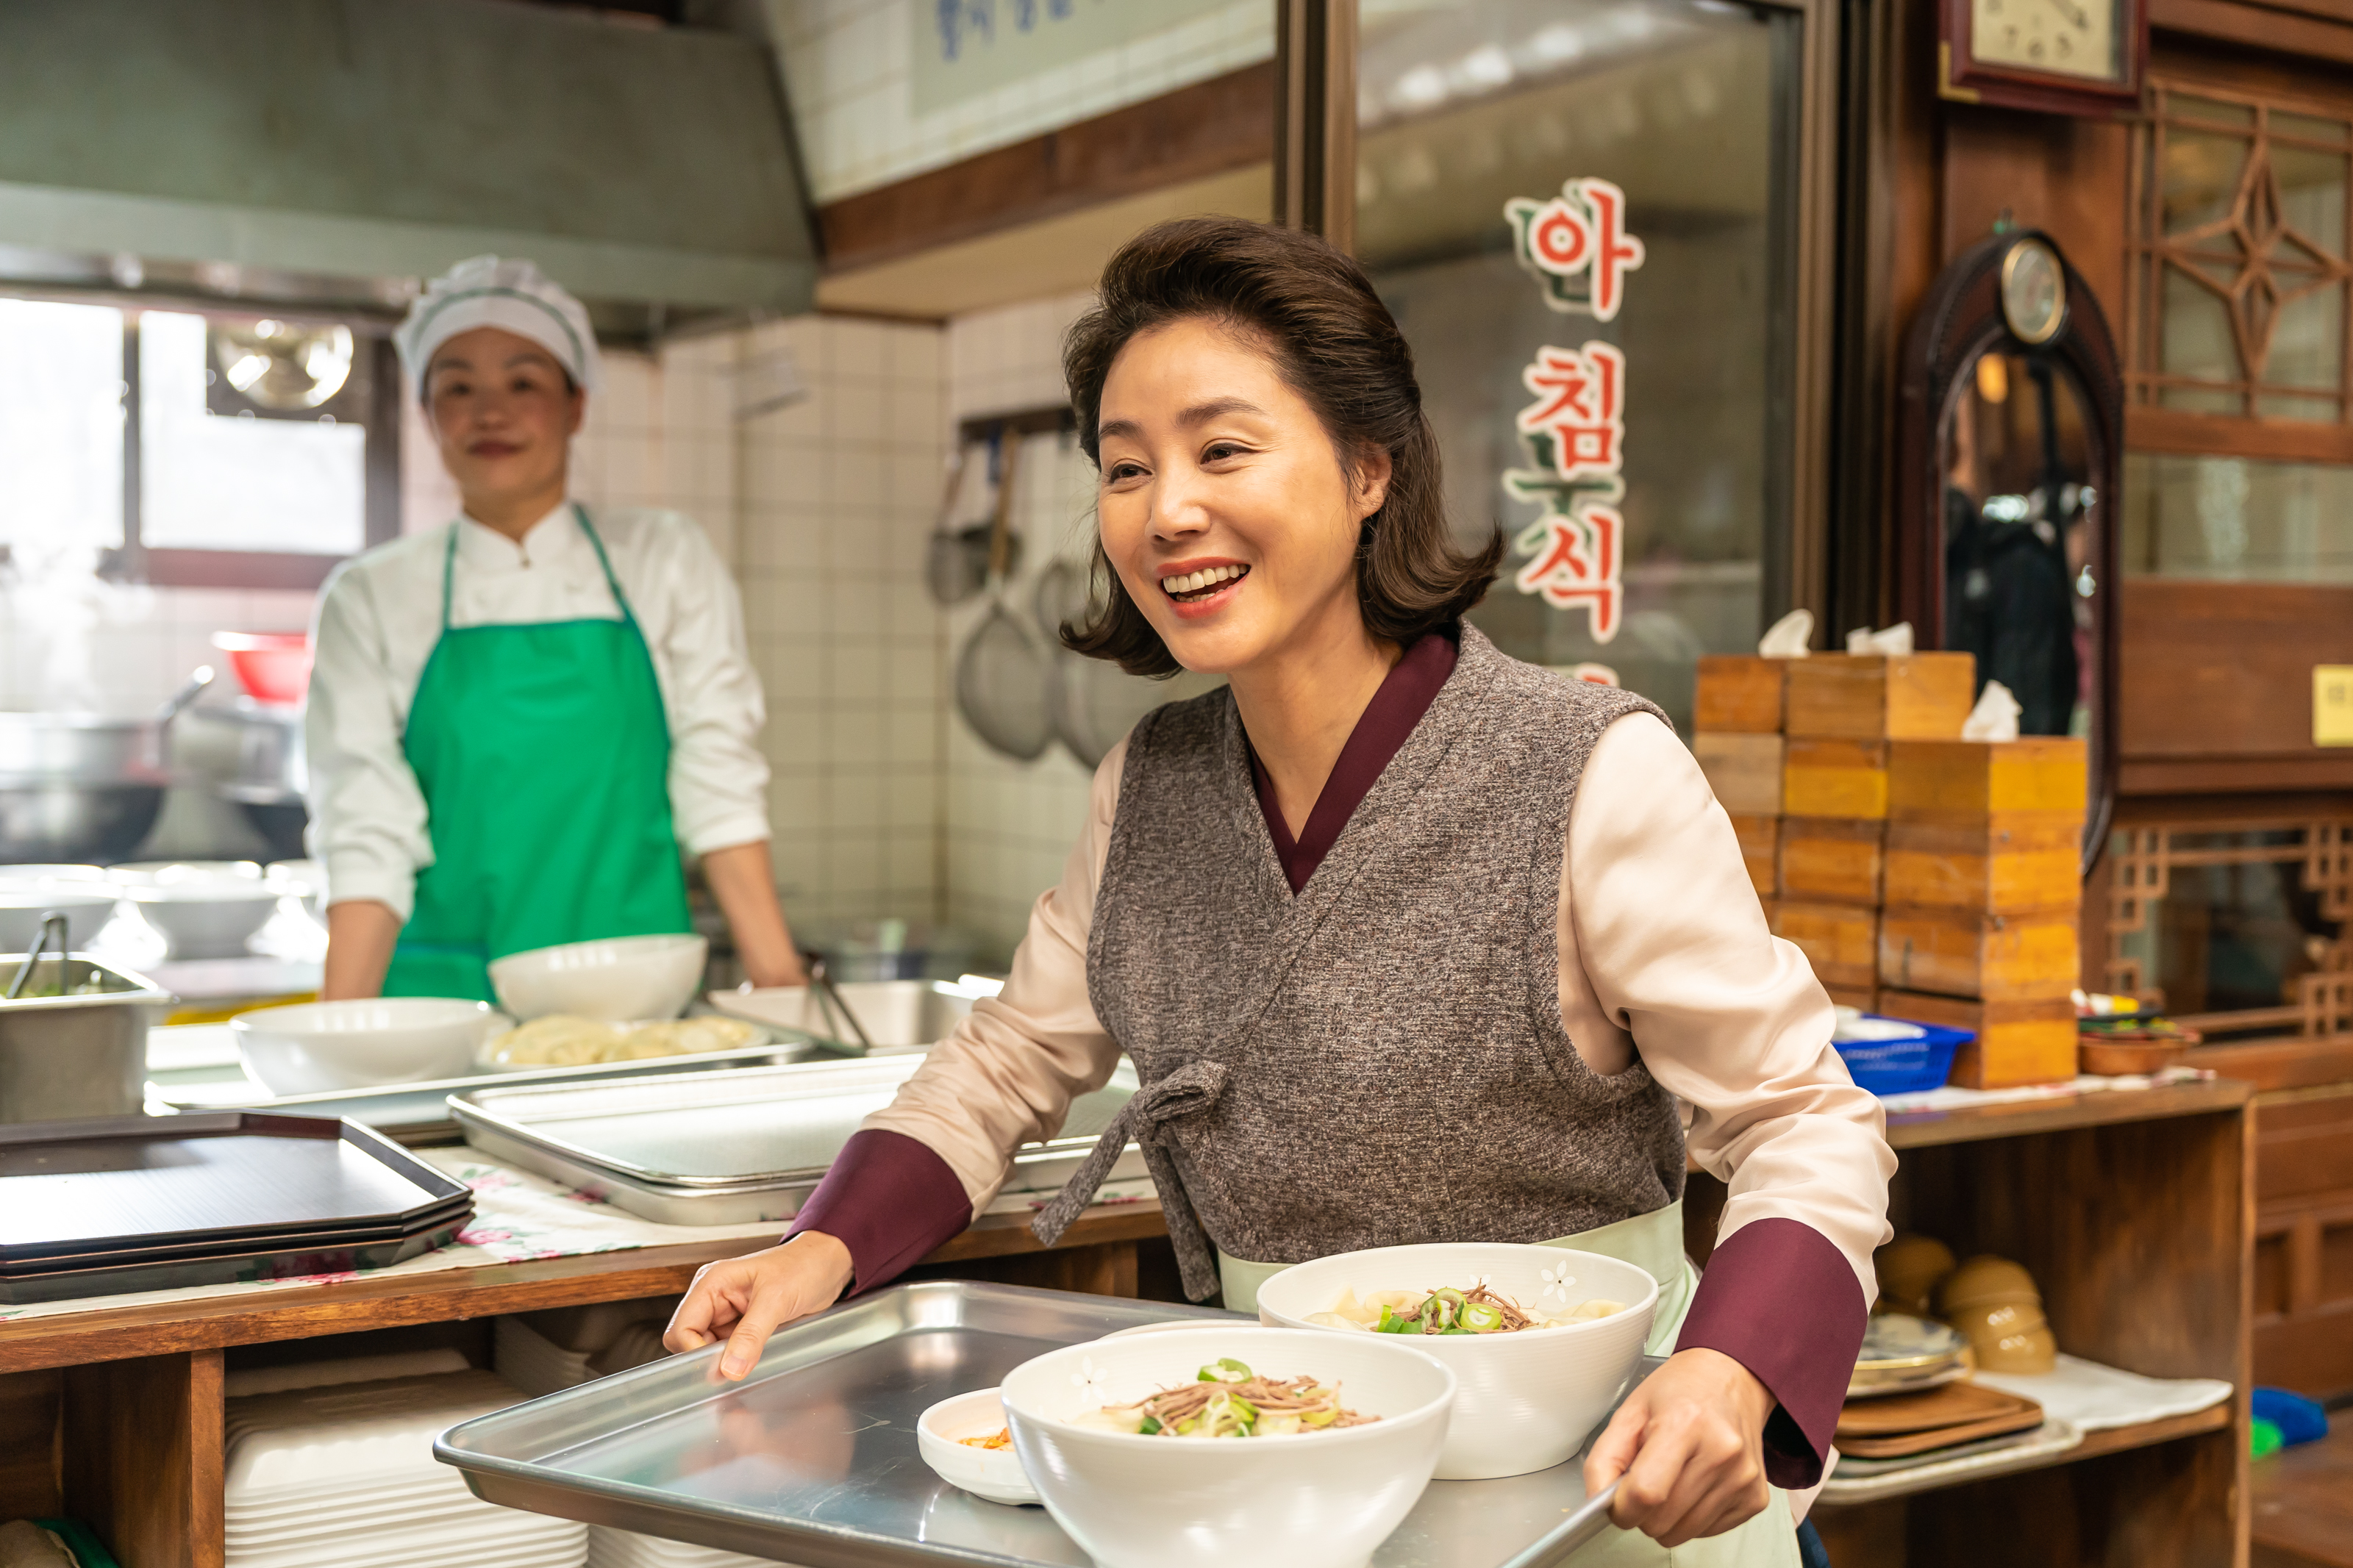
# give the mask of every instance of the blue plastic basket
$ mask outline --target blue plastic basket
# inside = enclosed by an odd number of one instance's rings
[[[1946,1084],[1957,1047],[1975,1039],[1973,1032],[1913,1023],[1924,1032],[1920,1037],[1901,1040],[1836,1043],[1835,1047],[1858,1086],[1881,1096],[1932,1089]]]

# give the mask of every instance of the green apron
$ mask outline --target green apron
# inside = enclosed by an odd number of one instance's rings
[[[1764,1510],[1726,1533],[1668,1550],[1638,1531],[1609,1530],[1568,1558],[1567,1568],[1796,1568],[1799,1561],[1788,1495],[1776,1487]],[[1659,1301],[1645,1350],[1651,1355],[1668,1355],[1683,1328],[1698,1279],[1683,1250],[1681,1200],[1658,1210],[1544,1244],[1610,1257],[1645,1269],[1660,1286]],[[1218,1256],[1224,1304],[1229,1309],[1256,1313],[1258,1289],[1290,1265],[1259,1263],[1231,1258],[1220,1249]]]
[[[450,609],[459,525],[453,525],[445,556],[439,637],[418,680],[402,744],[426,799],[434,861],[417,877],[414,910],[397,942],[382,994],[494,1000],[487,963],[509,953],[597,938],[688,932],[691,928],[668,791],[670,735],[659,688],[648,647],[586,511],[573,512],[597,556],[621,617],[451,627]]]

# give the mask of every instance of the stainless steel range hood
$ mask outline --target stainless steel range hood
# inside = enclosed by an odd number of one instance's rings
[[[797,311],[809,309],[817,265],[772,55],[754,41],[713,31],[617,25],[593,14],[482,0],[7,0],[0,5],[0,247],[24,254],[113,256],[357,279],[425,278],[473,253],[529,256],[584,298],[665,307]]]

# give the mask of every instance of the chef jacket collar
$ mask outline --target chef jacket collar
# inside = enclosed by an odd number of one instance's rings
[[[549,569],[591,550],[584,532],[573,517],[574,503],[567,500],[541,518],[518,541],[461,512],[457,523],[459,569],[466,572],[503,573]]]

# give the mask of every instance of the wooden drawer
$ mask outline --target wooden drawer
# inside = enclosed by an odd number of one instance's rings
[[[2071,1080],[2077,1072],[2077,1025],[2073,1004],[2067,995],[2028,1001],[1989,1002],[1883,989],[1877,1010],[1885,1016],[1933,1026],[1973,1031],[1977,1039],[1958,1051],[1949,1082],[1964,1088],[1989,1089]]]
[[[1879,820],[1886,816],[1888,792],[1887,742],[1791,737],[1787,742],[1780,809],[1788,816]]]
[[[2078,984],[2080,966],[2076,909],[2070,907],[2020,914],[1980,915],[1952,910],[1888,908],[1879,927],[1877,982],[1883,988],[1992,1001],[2022,1001],[2068,997]]]
[[[1698,662],[1693,726],[1697,732],[1779,733],[1783,730],[1785,670],[1790,660],[1751,655],[1704,655]]]
[[[1885,834],[1884,902],[1894,905],[1943,908],[2006,914],[2062,907],[2080,898],[2082,819],[2059,813],[2000,815],[1974,824],[1890,820]]]
[[[1880,911],[1871,907],[1784,899],[1778,901],[1771,912],[1771,930],[1803,951],[1825,988],[1867,990],[1875,984],[1874,953]]]
[[[2062,737],[2030,737],[2012,742],[1898,740],[1888,747],[1888,816],[1896,820],[1978,824],[1999,815],[2028,813],[2071,816],[2080,824],[2087,811],[2087,759],[2084,741]]]
[[[1788,735],[1860,739],[1957,737],[1975,700],[1974,658],[1967,652],[1923,652],[1907,656],[1827,655],[1788,661],[1784,729]]]
[[[1782,819],[1776,816],[1736,813],[1729,815],[1738,840],[1746,870],[1760,900],[1771,900],[1778,896],[1778,855]]]
[[[1781,835],[1779,884],[1785,898],[1861,905],[1881,904],[1886,824],[1879,820],[1792,816],[1785,818]]]
[[[1693,750],[1717,800],[1730,815],[1775,816],[1781,812],[1784,764],[1783,738],[1777,734],[1717,733],[1702,731],[1693,736]]]

